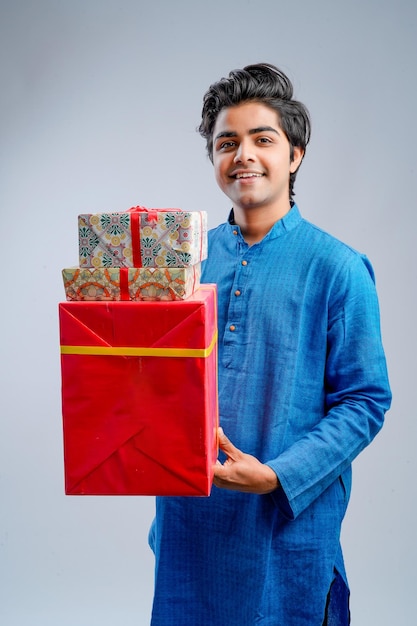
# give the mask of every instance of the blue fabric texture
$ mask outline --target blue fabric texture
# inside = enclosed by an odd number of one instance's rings
[[[324,623],[323,621],[323,626],[349,626],[350,622],[349,595],[349,591],[343,579],[339,573],[335,572],[335,576],[330,588],[328,596]]]
[[[349,622],[337,621],[337,594],[328,594],[337,573],[338,585],[332,587],[347,603],[348,590],[340,542],[340,531],[350,494],[352,460],[369,444],[382,426],[391,398],[384,354],[381,341],[378,304],[372,268],[367,258],[303,219],[296,204],[259,243],[248,247],[238,227],[229,221],[209,232],[209,256],[203,267],[203,282],[218,284],[219,348],[219,394],[220,422],[228,438],[242,451],[252,454],[275,470],[282,486],[270,495],[254,495],[213,488],[210,498],[156,498],[156,517],[149,534],[156,561],[152,626],[323,626],[327,609],[332,611],[332,623],[341,626]],[[339,613],[349,614],[345,606]]]

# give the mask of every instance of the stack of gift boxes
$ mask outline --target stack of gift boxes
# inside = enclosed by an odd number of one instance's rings
[[[62,270],[67,301],[59,304],[64,448],[65,492],[72,495],[209,495],[217,451],[217,337],[215,285],[200,285],[201,262],[207,257],[207,218],[205,212],[187,212],[176,209],[150,209],[136,207],[124,212],[79,215],[79,267]]]

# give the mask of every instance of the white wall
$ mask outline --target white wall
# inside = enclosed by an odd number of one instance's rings
[[[0,623],[6,626],[104,626],[115,624],[148,625],[152,593],[153,561],[147,546],[147,529],[153,514],[153,498],[65,498],[63,480],[57,304],[64,299],[60,268],[77,263],[76,216],[82,211],[124,210],[135,204],[208,210],[212,227],[225,218],[229,204],[216,188],[202,139],[197,135],[202,96],[208,85],[232,69],[251,62],[268,61],[279,65],[293,78],[297,96],[309,106],[313,120],[313,137],[297,182],[297,199],[304,216],[368,254],[376,270],[382,311],[383,331],[395,401],[384,428],[372,446],[355,462],[353,495],[343,534],[346,561],[352,587],[353,626],[408,626],[417,623],[414,592],[416,552],[416,425],[414,400],[416,365],[416,247],[415,243],[417,6],[414,0],[301,0],[293,3],[276,0],[174,0],[71,0],[0,0],[0,171],[2,332],[0,450]]]

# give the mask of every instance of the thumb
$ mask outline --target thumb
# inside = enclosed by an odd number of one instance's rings
[[[223,429],[220,426],[218,429],[219,445],[220,449],[229,457],[236,458],[240,451],[233,444],[224,433]]]

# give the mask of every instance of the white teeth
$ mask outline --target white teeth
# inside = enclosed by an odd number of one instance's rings
[[[242,178],[257,177],[261,177],[262,175],[263,174],[253,173],[240,173],[236,175],[236,177],[237,179]]]

